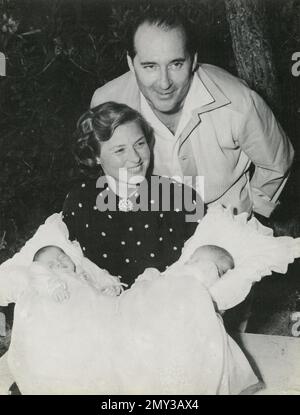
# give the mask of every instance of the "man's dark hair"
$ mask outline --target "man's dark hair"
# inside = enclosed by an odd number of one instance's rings
[[[192,24],[180,13],[173,7],[153,7],[149,6],[148,8],[144,9],[136,19],[130,23],[126,43],[127,54],[134,60],[136,53],[134,42],[135,34],[140,26],[145,23],[162,29],[166,31],[177,28],[179,28],[184,32],[186,43],[186,49],[192,57],[196,51],[195,40]]]

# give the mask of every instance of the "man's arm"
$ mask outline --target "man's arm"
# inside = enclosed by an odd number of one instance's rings
[[[294,155],[294,151],[290,141],[275,118],[271,110],[259,95],[251,90],[251,101],[247,113],[243,115],[237,136],[238,141],[241,148],[248,156],[253,163],[255,167],[254,173],[250,183],[251,187],[253,202],[253,211],[268,218],[276,206],[278,198],[286,182],[293,159]]]

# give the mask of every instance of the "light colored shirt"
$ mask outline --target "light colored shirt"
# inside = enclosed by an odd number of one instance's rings
[[[192,82],[185,100],[180,119],[175,134],[172,133],[159,119],[153,111],[142,93],[140,93],[141,111],[142,115],[152,127],[155,134],[154,157],[154,166],[153,173],[168,177],[172,177],[179,181],[191,186],[194,185],[191,178],[197,176],[197,168],[193,156],[190,161],[191,165],[187,176],[183,171],[179,156],[179,150],[181,142],[181,134],[199,106],[204,106],[213,102],[214,99],[198,76],[193,76]],[[189,154],[193,154],[192,148],[189,145]],[[199,184],[197,189],[201,194],[201,188]]]

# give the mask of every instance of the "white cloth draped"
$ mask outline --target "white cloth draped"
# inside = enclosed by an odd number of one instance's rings
[[[299,239],[273,237],[268,230],[252,220],[248,224],[244,215],[234,217],[229,209],[211,208],[196,230],[195,235],[186,243],[180,260],[161,275],[156,272],[150,273],[150,278],[138,278],[133,286],[118,297],[109,297],[97,294],[90,287],[75,279],[69,280],[70,300],[56,304],[47,293],[36,290],[28,272],[33,255],[41,246],[53,244],[61,247],[75,262],[97,278],[101,270],[83,257],[79,244],[68,242],[68,232],[59,214],[52,215],[20,252],[0,267],[0,304],[4,305],[12,301],[16,302],[12,340],[8,355],[9,366],[22,394],[235,394],[258,382],[245,357],[237,345],[225,332],[221,318],[215,313],[211,295],[221,310],[242,301],[249,291],[253,282],[272,271],[285,272],[288,264],[300,255]],[[204,244],[216,244],[228,250],[234,257],[236,268],[225,275],[208,291],[201,282],[201,276],[185,275],[178,271],[181,265],[197,247]]]

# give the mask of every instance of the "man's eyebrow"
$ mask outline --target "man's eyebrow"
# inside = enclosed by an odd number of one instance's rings
[[[157,63],[158,62],[150,61],[142,61],[141,63],[140,61],[140,65],[146,66],[147,65],[156,65]],[[176,58],[169,62],[169,64],[176,62],[182,62],[186,61],[186,58],[184,57],[178,57],[180,58]]]
[[[149,61],[143,61],[139,63],[142,65],[155,65],[156,63],[157,62]]]
[[[187,59],[185,57],[181,57],[179,58],[174,59],[169,63],[179,62],[183,62]]]

